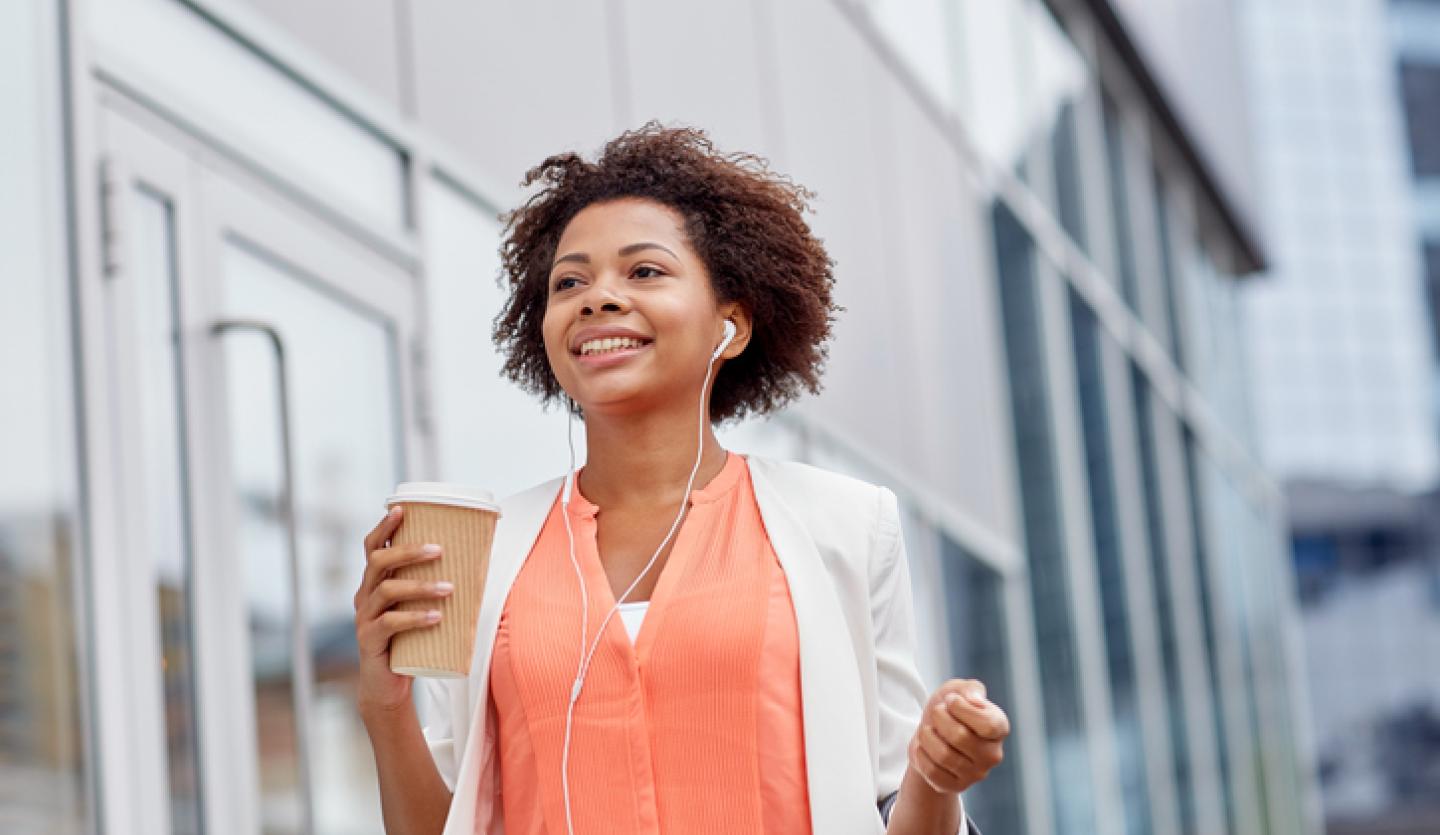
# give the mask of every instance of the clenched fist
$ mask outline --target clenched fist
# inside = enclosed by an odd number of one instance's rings
[[[908,750],[909,764],[937,793],[959,793],[985,778],[1003,759],[1003,740],[1010,734],[1010,724],[1005,711],[987,699],[984,684],[976,680],[952,679],[941,685],[929,699]]]

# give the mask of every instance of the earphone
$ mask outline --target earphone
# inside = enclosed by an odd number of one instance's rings
[[[721,341],[712,355],[712,361],[719,358],[720,355],[733,339],[736,334],[736,327],[732,319],[727,318],[724,322],[724,334]]]
[[[724,322],[724,335],[710,357],[701,391],[696,460],[690,474],[679,511],[667,534],[645,567],[620,597],[601,623],[594,640],[586,651],[588,616],[588,593],[575,551],[573,532],[568,511],[573,489],[575,467],[573,437],[574,410],[570,408],[567,423],[567,438],[570,460],[561,501],[563,518],[566,527],[570,558],[578,579],[582,602],[581,635],[580,645],[581,656],[567,706],[562,757],[562,791],[564,796],[567,828],[568,835],[574,835],[568,780],[568,757],[574,707],[580,696],[590,662],[611,619],[620,606],[648,572],[677,530],[685,511],[702,456],[705,419],[705,398],[714,364],[736,335],[736,325],[728,317]]]

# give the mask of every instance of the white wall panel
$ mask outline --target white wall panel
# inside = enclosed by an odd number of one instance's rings
[[[285,0],[242,0],[292,36],[353,77],[371,92],[393,104],[399,104],[401,69],[399,38],[404,34],[397,31],[397,0],[307,0],[300,2]]]
[[[619,129],[607,4],[537,0],[521,3],[485,3],[468,0],[427,0],[412,4],[417,112],[422,125],[460,152],[477,169],[503,185],[517,184],[525,171],[552,154],[575,149],[588,157]]]

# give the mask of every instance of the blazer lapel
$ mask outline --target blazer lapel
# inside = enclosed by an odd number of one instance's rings
[[[875,833],[884,831],[877,811],[866,726],[862,684],[847,622],[831,577],[808,529],[780,494],[777,468],[785,465],[752,455],[747,457],[757,502],[770,540],[786,575],[796,619],[800,650],[802,702],[808,788],[814,833]],[[823,495],[803,497],[823,501]]]
[[[478,801],[479,772],[485,759],[491,755],[484,738],[486,711],[488,707],[488,674],[495,635],[506,598],[558,495],[563,476],[529,489],[502,502],[501,517],[496,526],[489,567],[478,620],[469,681],[475,682],[465,698],[452,703],[452,722],[458,739],[462,734],[466,740],[464,748],[458,752],[460,767],[443,835],[470,835],[474,832]]]

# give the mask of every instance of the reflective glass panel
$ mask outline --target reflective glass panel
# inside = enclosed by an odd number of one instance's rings
[[[1032,144],[1047,151],[1053,175],[1053,189],[1039,188],[1040,193],[1050,199],[1052,209],[1063,228],[1082,249],[1089,251],[1090,243],[1088,239],[1078,134],[1079,127],[1077,111],[1093,82],[1088,65],[1047,3],[1035,2],[1029,4],[1029,35],[1032,45],[1034,85],[1032,89]]]
[[[950,540],[942,537],[941,557],[950,637],[951,672],[954,677],[979,679],[985,683],[988,696],[996,704],[1013,710],[1014,694],[1010,665],[1010,642],[1005,618],[1003,578]],[[1005,760],[983,782],[965,791],[966,814],[987,831],[1020,833],[1025,831],[1025,818],[1020,785],[1020,760],[1018,747],[1012,739],[1006,746]]]
[[[1103,99],[1103,117],[1107,165],[1118,273],[1122,296],[1133,311],[1139,311],[1137,270],[1130,210],[1129,183],[1127,175],[1127,143],[1116,104],[1107,94]]]
[[[1120,524],[1105,387],[1102,368],[1102,340],[1107,339],[1093,313],[1074,290],[1068,291],[1090,500],[1097,573],[1101,595],[1101,607],[1118,761],[1127,834],[1151,833],[1148,780],[1146,776],[1129,608],[1127,604],[1125,569],[1121,551]]]
[[[0,283],[3,287],[4,326],[0,328],[0,379],[4,380],[6,406],[0,419],[0,610],[0,832],[22,835],[65,835],[85,831],[90,813],[80,680],[83,665],[75,589],[82,562],[76,535],[79,505],[73,412],[67,280],[63,258],[63,213],[59,124],[53,109],[59,101],[57,2],[0,2],[0,108],[6,115],[0,140]]]
[[[1008,367],[1033,613],[1047,737],[1047,752],[1055,819],[1061,832],[1094,830],[1093,793],[1085,728],[1080,703],[1079,674],[1069,594],[1069,579],[1055,461],[1040,304],[1035,249],[1027,233],[1006,207],[997,204],[993,214],[1005,345]]]
[[[176,835],[198,833],[201,827],[200,796],[190,595],[192,557],[184,459],[185,434],[181,412],[181,357],[178,352],[178,305],[174,224],[171,206],[162,196],[138,187],[130,193],[131,251],[127,278],[134,283],[137,344],[136,378],[141,454],[134,459],[142,466],[143,542],[155,588],[158,622],[166,738],[164,748],[169,781],[170,825]]]
[[[1146,516],[1153,595],[1165,684],[1174,773],[1182,831],[1188,833],[1196,832],[1196,813],[1189,740],[1184,707],[1185,694],[1181,678],[1181,662],[1175,618],[1173,582],[1162,502],[1157,444],[1151,404],[1152,393],[1142,371],[1131,361],[1131,383]]]
[[[1215,728],[1219,775],[1221,780],[1222,798],[1229,826],[1235,830],[1236,810],[1230,779],[1231,766],[1226,735],[1226,722],[1220,665],[1217,624],[1220,601],[1211,579],[1212,544],[1206,532],[1195,439],[1187,426],[1184,430],[1183,449],[1186,478],[1184,484],[1187,491],[1191,516],[1198,601],[1201,610],[1203,637],[1205,643],[1206,667]]]
[[[966,103],[963,109],[965,127],[987,158],[1009,171],[1023,173],[1025,153],[1029,140],[1029,120],[1026,108],[1029,66],[1025,21],[1025,3],[1020,0],[961,0],[956,4],[959,30],[957,41],[959,52],[958,66],[962,81],[960,93]]]
[[[276,327],[284,340],[294,478],[298,571],[292,564],[285,529],[278,367],[270,343],[258,336],[236,333],[225,339],[237,518],[240,524],[240,554],[245,566],[255,692],[261,816],[266,833],[303,832],[305,780],[313,794],[316,829],[321,832],[381,832],[381,818],[373,754],[354,699],[358,662],[352,602],[364,536],[383,514],[383,502],[403,473],[397,418],[396,345],[387,318],[248,242],[231,239],[224,250],[224,303],[227,316],[261,319]],[[303,607],[304,643],[312,673],[308,710],[297,713],[294,642],[297,596]],[[301,763],[300,734],[308,747],[308,775]]]

